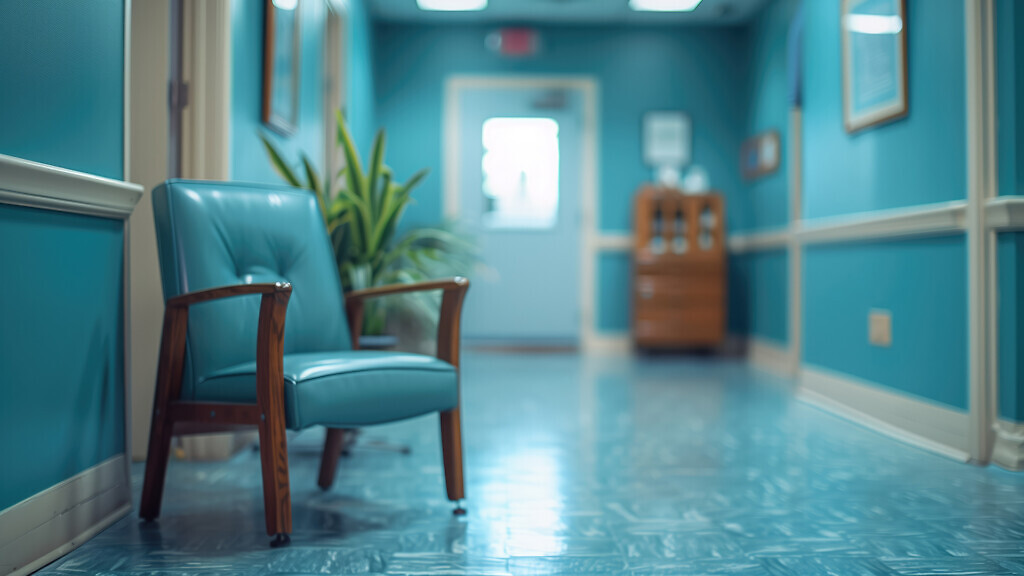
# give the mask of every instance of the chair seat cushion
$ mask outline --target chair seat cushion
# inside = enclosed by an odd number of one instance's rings
[[[347,351],[285,354],[284,359],[284,384],[287,425],[292,429],[301,429],[314,425],[337,427],[371,425],[454,408],[458,402],[458,376],[454,366],[430,356],[398,352],[351,350]],[[195,401],[255,402],[256,362],[249,362],[213,372],[196,386]]]

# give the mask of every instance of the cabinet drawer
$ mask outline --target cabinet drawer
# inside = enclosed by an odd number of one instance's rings
[[[684,277],[656,275],[641,275],[636,277],[635,284],[635,301],[638,306],[645,302],[651,302],[663,305],[717,304],[722,302],[724,298],[724,283],[719,276],[690,276]]]
[[[725,328],[724,309],[720,306],[711,306],[676,308],[659,308],[637,309],[634,322],[634,335],[640,345],[682,345],[717,344],[723,339]]]

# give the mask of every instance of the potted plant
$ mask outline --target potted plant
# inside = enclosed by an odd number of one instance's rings
[[[384,284],[416,282],[438,277],[464,274],[476,264],[476,249],[473,243],[449,227],[421,227],[401,230],[400,221],[405,209],[412,200],[411,192],[427,176],[428,170],[421,170],[403,183],[397,181],[393,172],[384,162],[386,135],[383,129],[377,132],[365,171],[340,110],[336,115],[337,129],[337,145],[341,147],[347,165],[338,174],[321,177],[307,156],[301,154],[301,169],[297,171],[292,168],[279,150],[264,134],[261,138],[274,168],[288,185],[312,190],[319,201],[333,247],[342,284],[345,292]],[[372,300],[366,304],[363,333],[371,336],[384,334],[390,311],[402,313],[426,330],[436,324],[440,295],[428,291]]]

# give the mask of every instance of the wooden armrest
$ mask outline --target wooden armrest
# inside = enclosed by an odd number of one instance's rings
[[[165,308],[160,356],[160,369],[158,375],[158,390],[167,390],[167,401],[177,400],[180,396],[190,305],[202,302],[236,296],[258,294],[262,295],[258,319],[256,355],[258,404],[265,415],[268,409],[276,410],[283,401],[283,343],[286,308],[292,291],[292,284],[285,282],[234,285],[214,288],[187,293],[168,299]]]
[[[366,299],[389,295],[432,290],[443,290],[438,324],[436,357],[458,367],[459,363],[459,343],[461,310],[465,295],[469,287],[469,280],[463,277],[456,277],[447,279],[407,284],[394,284],[353,291],[345,295],[352,345],[356,350],[359,346],[359,336],[362,330],[363,304]]]
[[[286,282],[278,282],[274,283],[261,283],[230,285],[185,293],[167,300],[166,307],[171,308],[186,308],[194,304],[212,300],[243,295],[262,294],[290,293],[292,289],[291,284]]]
[[[450,291],[467,289],[469,285],[469,280],[461,276],[452,278],[405,284],[392,284],[351,291],[345,295],[346,301],[359,300],[397,294],[421,291],[440,290]]]

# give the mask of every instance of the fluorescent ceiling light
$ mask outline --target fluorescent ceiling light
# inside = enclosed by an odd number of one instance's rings
[[[867,34],[897,34],[901,31],[903,26],[901,17],[894,15],[890,16],[880,15],[854,14],[850,14],[845,17],[846,28],[851,32]]]
[[[488,0],[417,0],[417,5],[421,10],[436,11],[477,11],[485,9],[488,3]]]
[[[272,0],[273,5],[277,8],[281,10],[290,11],[295,9],[298,4],[298,0]]]
[[[632,10],[637,11],[679,12],[686,12],[693,11],[701,2],[701,0],[630,0],[629,6]]]

